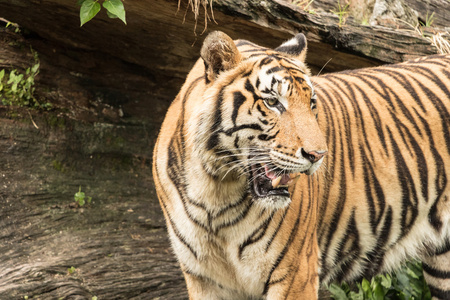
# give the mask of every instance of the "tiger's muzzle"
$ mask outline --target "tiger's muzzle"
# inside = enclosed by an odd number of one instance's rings
[[[257,198],[263,198],[269,196],[282,196],[289,197],[289,193],[288,189],[290,185],[294,184],[296,180],[295,179],[301,174],[295,173],[297,174],[288,173],[284,170],[282,170],[270,164],[264,164],[257,164],[251,165],[252,176],[251,180],[252,192]]]

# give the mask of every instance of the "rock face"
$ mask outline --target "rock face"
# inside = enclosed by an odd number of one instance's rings
[[[396,27],[396,26],[404,28],[411,27],[416,25],[418,21],[418,17],[417,13],[413,10],[405,3],[401,0],[376,0],[373,9],[372,15],[369,21],[370,25],[374,26],[379,25],[389,27]]]
[[[342,27],[336,14],[311,14],[298,7],[279,0],[255,1],[215,0],[213,4],[214,20],[210,20],[203,35],[204,24],[202,11],[197,24],[187,3],[174,0],[125,1],[128,26],[109,18],[102,12],[80,29],[76,1],[18,1],[0,0],[0,18],[19,24],[19,33],[11,26],[4,28],[7,22],[0,20],[0,68],[24,70],[34,61],[30,48],[38,53],[41,67],[37,79],[37,98],[53,103],[53,110],[46,112],[17,107],[0,107],[0,251],[3,255],[0,265],[0,299],[32,298],[41,299],[89,299],[93,296],[103,299],[187,299],[184,282],[167,240],[163,218],[154,191],[151,172],[152,151],[159,127],[168,106],[178,91],[187,73],[197,58],[202,41],[207,32],[220,29],[233,37],[246,39],[273,48],[297,32],[305,33],[309,42],[308,62],[315,74],[325,65],[324,71],[336,71],[402,61],[411,57],[436,53],[429,41],[411,32],[399,32],[380,27],[374,28],[349,20]],[[80,189],[93,199],[91,203],[82,207],[75,205],[74,195]]]
[[[339,12],[339,4],[343,9],[347,4],[348,6],[345,10],[347,17],[349,17],[359,24],[364,24],[379,25],[394,28],[401,28],[412,29],[420,22],[425,24],[427,19],[433,14],[433,21],[431,25],[435,28],[440,28],[440,30],[449,32],[450,14],[449,3],[445,0],[428,0],[424,1],[410,0],[342,0],[338,1],[332,0],[317,0],[311,1],[289,0],[290,3],[297,4],[302,9],[311,11],[312,10],[321,13],[335,13]]]

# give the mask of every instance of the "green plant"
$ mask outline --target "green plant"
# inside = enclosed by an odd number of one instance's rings
[[[5,28],[7,28],[11,26],[15,28],[14,31],[15,33],[19,33],[20,32],[20,28],[17,23],[15,23],[8,21],[6,25],[5,24]]]
[[[420,25],[424,27],[431,27],[431,26],[434,21],[434,12],[430,15],[429,16],[429,12],[427,12],[426,17],[425,23],[424,23],[421,21],[419,21]]]
[[[370,280],[364,279],[361,282],[357,283],[355,288],[351,288],[346,282],[340,285],[332,284],[328,288],[331,293],[332,298],[338,300],[382,300],[386,299],[395,300],[427,300],[431,299],[431,295],[424,278],[420,262],[409,262],[391,275],[377,275]]]
[[[361,21],[361,25],[365,25],[366,26],[370,25],[369,22],[368,16],[367,18],[365,15]]]
[[[307,12],[307,13],[314,14],[316,13],[314,9],[309,9],[309,6],[315,1],[313,0],[298,0],[293,2],[295,5],[300,6],[303,10]]]
[[[101,9],[100,0],[78,0],[78,5],[81,5],[80,12],[80,27],[97,15]],[[126,24],[126,16],[124,6],[122,0],[102,0],[102,5],[107,11],[108,17],[113,18],[118,18]]]
[[[39,72],[40,64],[38,54],[33,51],[34,55],[34,64],[30,67],[26,69],[24,73],[16,69],[9,71],[3,68],[0,72],[0,99],[3,105],[10,105],[25,106],[44,109],[52,108],[50,103],[39,103],[34,94],[35,90],[35,79]]]
[[[69,270],[67,270],[70,275],[72,275],[76,270],[76,268],[72,266],[69,268],[67,269]]]
[[[81,207],[85,205],[86,203],[90,204],[92,200],[92,197],[88,196],[86,197],[85,193],[81,191],[81,187],[80,185],[79,190],[76,194],[75,192],[74,198],[75,202]]]
[[[349,13],[347,9],[348,9],[349,5],[348,2],[345,6],[341,5],[340,1],[338,1],[338,10],[334,11],[330,11],[334,14],[338,16],[339,20],[339,24],[340,28],[345,23],[348,13]]]

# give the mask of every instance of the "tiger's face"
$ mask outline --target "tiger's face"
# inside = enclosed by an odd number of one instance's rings
[[[199,139],[208,151],[202,156],[206,159],[205,167],[219,180],[245,180],[254,199],[262,203],[279,208],[290,204],[289,186],[293,185],[302,172],[310,176],[319,168],[327,151],[325,139],[317,123],[316,95],[309,77],[309,71],[303,63],[306,41],[303,35],[298,35],[292,40],[285,43],[275,50],[259,49],[250,52],[247,44],[241,54],[231,40],[227,42],[226,37],[220,37],[221,46],[217,46],[218,41],[205,41],[202,51],[202,56],[205,62],[206,79],[209,83],[199,120]],[[209,55],[219,48],[225,49],[223,56],[227,62],[232,61],[226,66],[217,63],[217,59],[208,60]],[[219,66],[215,71],[211,66]],[[244,53],[252,53],[245,57]]]

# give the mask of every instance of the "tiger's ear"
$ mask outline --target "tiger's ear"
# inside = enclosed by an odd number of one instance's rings
[[[209,34],[205,39],[200,53],[203,60],[204,59],[206,76],[207,81],[214,81],[214,80],[220,72],[228,70],[236,66],[241,59],[241,56],[235,44],[231,38],[223,32],[216,31]]]
[[[301,61],[304,62],[306,58],[307,47],[307,43],[306,38],[302,33],[298,33],[295,37],[285,42],[281,45],[275,49],[275,50],[279,52],[283,52],[294,56]]]

